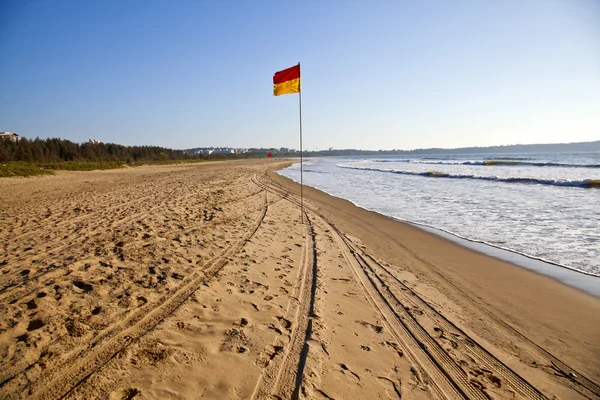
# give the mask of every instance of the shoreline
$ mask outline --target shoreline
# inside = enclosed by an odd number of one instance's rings
[[[398,219],[395,219],[399,222],[412,225],[422,230],[447,239],[473,251],[507,262],[515,266],[535,272],[542,276],[549,277],[560,283],[584,292],[600,299],[600,277],[565,266],[543,260],[514,251],[506,249],[487,243],[462,237],[456,234],[432,227]]]
[[[598,326],[600,326],[600,299],[580,289],[534,271],[463,246],[449,239],[420,228],[356,206],[350,201],[333,196],[309,186],[304,186],[304,201],[315,205],[320,213],[327,217],[337,229],[358,240],[375,256],[389,264],[403,268],[449,298],[454,304],[464,304],[461,308],[465,312],[475,306],[487,309],[519,332],[526,332],[535,343],[549,344],[553,351],[563,357],[570,357],[577,352],[583,369],[592,354],[600,354],[600,338]],[[300,191],[298,183],[273,171],[269,175],[272,180],[290,192],[299,195]],[[594,368],[596,376],[600,377],[600,356]],[[478,325],[477,318],[473,318],[469,324]],[[462,318],[459,312],[456,318]],[[581,274],[585,278],[592,278]]]
[[[466,249],[509,263],[514,266],[528,270],[585,293],[600,299],[600,276],[578,270],[574,268],[534,257],[529,255],[481,241],[467,238],[446,230],[386,215],[358,204],[351,200],[333,195],[324,190],[306,184],[304,185],[334,198],[350,202],[356,207],[366,211],[375,213],[390,220],[415,227],[420,230],[450,241]],[[278,175],[290,180],[299,185],[296,181],[278,173],[285,168],[276,171]]]
[[[593,296],[523,268],[474,251],[419,228],[364,209],[310,187],[304,187],[304,218],[300,218],[300,185],[277,174],[276,170],[293,161],[253,161],[68,173],[34,179],[0,180],[4,246],[0,256],[1,309],[0,374],[4,392],[11,398],[168,398],[292,398],[296,392],[303,398],[409,398],[418,400],[476,398],[553,398],[586,399],[600,397],[600,301]]]

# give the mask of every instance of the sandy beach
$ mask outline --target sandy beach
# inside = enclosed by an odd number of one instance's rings
[[[447,240],[307,187],[304,191],[305,216],[300,215],[298,185],[274,172],[291,162],[258,160],[166,166],[153,166],[89,172],[59,172],[54,176],[0,180],[0,399],[380,399],[591,399],[600,398],[600,300],[549,278],[465,248]]]

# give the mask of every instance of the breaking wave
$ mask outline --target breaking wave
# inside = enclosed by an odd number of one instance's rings
[[[347,169],[370,171],[390,173],[405,175],[412,175],[436,178],[463,179],[484,180],[489,181],[509,183],[532,184],[546,185],[567,187],[590,188],[600,188],[600,180],[587,179],[583,180],[563,180],[543,179],[520,177],[508,177],[486,176],[466,174],[456,174],[434,171],[428,171],[424,172],[388,169],[383,169],[364,167],[356,167],[341,165],[336,165],[337,167]]]
[[[432,159],[425,159],[415,160],[411,159],[387,160],[373,160],[373,162],[380,163],[410,163],[419,164],[442,165],[459,165],[482,166],[523,166],[546,167],[580,168],[600,168],[600,164],[575,164],[546,162],[538,162],[515,160],[514,159],[510,160],[502,158],[495,159],[480,161],[469,161],[439,160],[435,161]]]

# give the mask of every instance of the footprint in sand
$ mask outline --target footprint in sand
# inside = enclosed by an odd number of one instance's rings
[[[376,333],[380,333],[383,332],[383,326],[378,325],[374,325],[368,322],[364,321],[357,320],[355,322],[365,327],[368,327]]]
[[[254,303],[253,303],[246,301],[241,302],[245,305],[250,305],[254,310],[255,311],[259,311],[259,307]]]
[[[17,343],[21,342],[27,344],[27,340],[29,337],[30,336],[26,333],[21,335],[20,335],[16,337],[16,341]]]
[[[360,376],[354,372],[350,370],[348,366],[347,365],[342,363],[343,364],[339,364],[340,368],[341,368],[340,372],[345,375],[347,375],[352,374],[349,376],[353,376],[356,380],[357,382],[360,381]]]
[[[397,397],[398,398],[402,398],[401,386],[401,382],[399,378],[397,382],[389,378],[381,376],[378,376],[377,379],[379,380],[380,384],[382,384],[386,390],[387,394],[388,392],[388,397],[392,398],[392,391]]]
[[[145,297],[141,296],[139,296],[135,299],[138,301],[138,307],[140,307],[146,304],[148,301]]]
[[[268,366],[271,360],[275,359],[279,354],[281,354],[284,348],[283,346],[272,346],[272,349],[269,350],[261,353],[255,362],[255,365],[260,366],[258,367],[264,368]]]
[[[76,320],[70,319],[65,322],[65,327],[69,335],[70,336],[75,337],[79,337],[83,336],[86,332],[87,331],[85,326],[78,321]]]
[[[35,301],[33,299],[26,303],[25,303],[27,307],[28,310],[37,309],[37,305]]]
[[[273,324],[269,324],[268,323],[267,328],[274,331],[279,335],[282,335],[283,333],[280,329]]]
[[[291,330],[292,324],[292,322],[285,318],[280,316],[281,317],[277,317],[278,320],[281,326],[282,326],[287,330]]]
[[[73,281],[73,285],[84,292],[84,293],[91,292],[89,291],[93,290],[93,285],[77,280],[75,281]]]
[[[174,279],[179,280],[183,280],[184,278],[184,276],[175,272],[171,274],[171,277]]]
[[[403,357],[404,355],[403,351],[402,350],[399,346],[399,345],[393,342],[387,341],[384,343],[389,347],[390,347],[396,351],[399,357]]]
[[[35,320],[30,321],[27,327],[27,330],[28,332],[36,330],[41,328],[45,326],[45,324],[42,320],[38,319],[33,319]]]
[[[120,388],[110,393],[109,398],[109,400],[129,400],[134,399],[138,394],[142,394],[140,390],[136,388]]]

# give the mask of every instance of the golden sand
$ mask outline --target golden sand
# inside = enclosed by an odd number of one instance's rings
[[[400,398],[410,399],[509,398],[594,398],[600,396],[600,301],[548,278],[483,255],[310,188],[304,188],[306,218],[300,219],[297,185],[271,171],[285,164],[257,160],[88,172],[59,172],[56,176],[0,180],[1,223],[0,280],[0,398],[67,399],[175,399],[220,398],[243,399],[302,398],[319,399]]]

